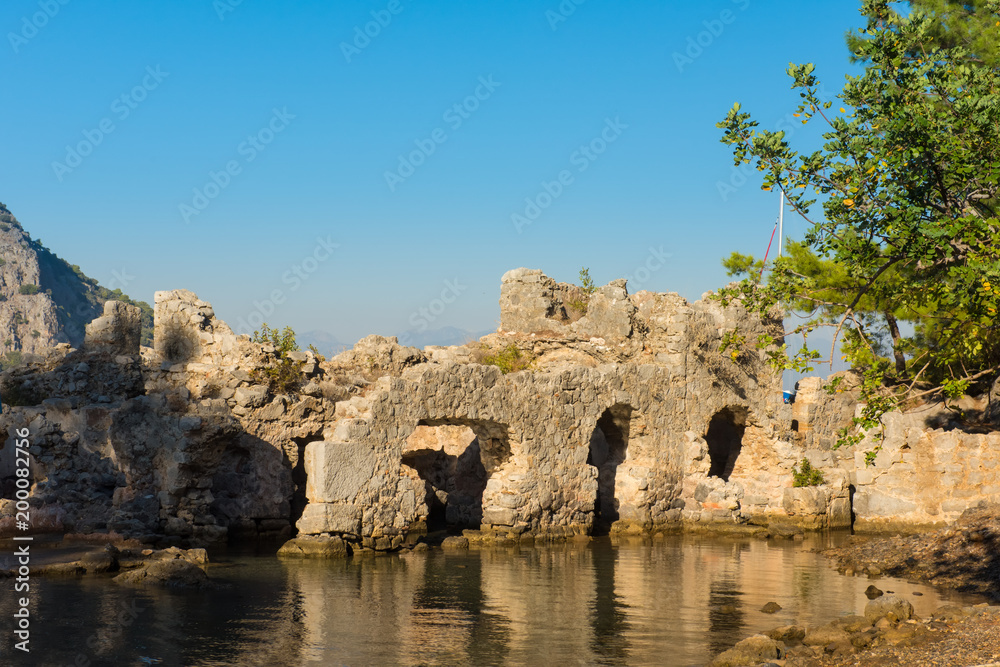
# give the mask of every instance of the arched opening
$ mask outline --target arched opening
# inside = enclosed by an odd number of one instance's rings
[[[727,482],[733,471],[742,446],[742,440],[745,432],[747,412],[745,408],[737,408],[727,407],[716,413],[711,419],[705,437],[708,447],[710,462],[709,476],[716,476]]]
[[[426,520],[428,531],[456,528],[479,528],[483,517],[482,498],[489,476],[509,458],[510,452],[506,427],[495,422],[456,419],[447,420],[421,421],[404,444],[402,459],[404,470],[409,469],[424,482],[427,511]]]
[[[228,539],[234,542],[259,540],[264,541],[285,541],[291,536],[291,527],[301,514],[301,509],[293,516],[293,507],[296,503],[295,471],[288,466],[283,452],[267,442],[251,434],[243,433],[227,445],[212,476],[210,489],[213,499],[209,510],[218,524],[228,528]],[[301,500],[303,507],[305,499],[303,493]]]
[[[626,459],[632,409],[629,405],[618,404],[606,410],[598,420],[590,440],[590,447],[587,463],[594,466],[597,470],[598,487],[595,502],[595,518],[592,530],[593,534],[607,534],[612,524],[619,519],[619,501],[616,497],[616,487],[618,467]]]

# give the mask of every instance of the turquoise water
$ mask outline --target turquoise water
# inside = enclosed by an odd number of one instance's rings
[[[213,554],[210,576],[223,587],[206,591],[132,590],[103,579],[34,579],[31,592],[31,655],[12,651],[12,617],[16,605],[12,579],[0,583],[5,591],[0,601],[0,665],[182,665],[186,666],[261,665],[698,665],[750,633],[793,622],[818,623],[863,609],[868,578],[840,576],[825,558],[808,550],[828,545],[833,537],[815,537],[803,543],[686,536],[669,537],[616,544],[607,539],[584,544],[462,552],[431,552],[334,562],[280,561],[270,555],[231,551]],[[959,595],[943,596],[926,586],[883,577],[874,583],[911,599],[918,615],[925,615],[945,601],[979,602]],[[771,616],[758,610],[772,600],[784,608]]]

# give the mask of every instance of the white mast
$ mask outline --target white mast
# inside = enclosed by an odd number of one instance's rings
[[[779,219],[778,217],[779,236],[778,256],[782,257],[783,237],[783,211],[784,197],[783,190],[779,189]]]

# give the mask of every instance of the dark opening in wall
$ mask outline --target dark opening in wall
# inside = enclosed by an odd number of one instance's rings
[[[425,485],[425,501],[428,507],[427,528],[431,531],[453,528],[479,528],[482,522],[482,496],[490,475],[510,457],[510,451],[506,426],[494,422],[455,419],[447,420],[421,421],[405,444],[402,459],[403,465],[413,469]]]
[[[856,491],[856,487],[853,485],[849,485],[848,489],[849,493],[850,515],[850,524],[851,532],[854,533],[854,527],[856,518],[854,502],[854,499]]]
[[[710,461],[709,475],[721,478],[727,482],[732,473],[741,449],[745,429],[747,412],[745,408],[732,407],[722,409],[711,418],[705,438],[708,445],[708,450]]]
[[[587,463],[597,468],[598,478],[598,488],[595,503],[595,517],[592,534],[607,534],[612,523],[619,519],[619,504],[615,494],[615,490],[618,466],[626,459],[632,409],[629,405],[617,404],[606,410],[598,420],[590,441],[590,449]]]

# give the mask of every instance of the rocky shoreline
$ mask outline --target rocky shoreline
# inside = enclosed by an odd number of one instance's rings
[[[984,506],[965,511],[955,525],[928,533],[906,536],[852,536],[844,545],[822,552],[836,561],[839,572],[850,575],[865,575],[872,579],[864,615],[843,616],[819,627],[785,626],[743,640],[708,663],[713,667],[772,667],[925,666],[972,667],[1000,665],[1000,606],[983,603],[971,606],[942,605],[927,618],[915,617],[911,603],[897,596],[884,594],[876,585],[881,575],[920,581],[957,591],[982,595],[1000,602],[1000,570],[998,556],[1000,506]]]

